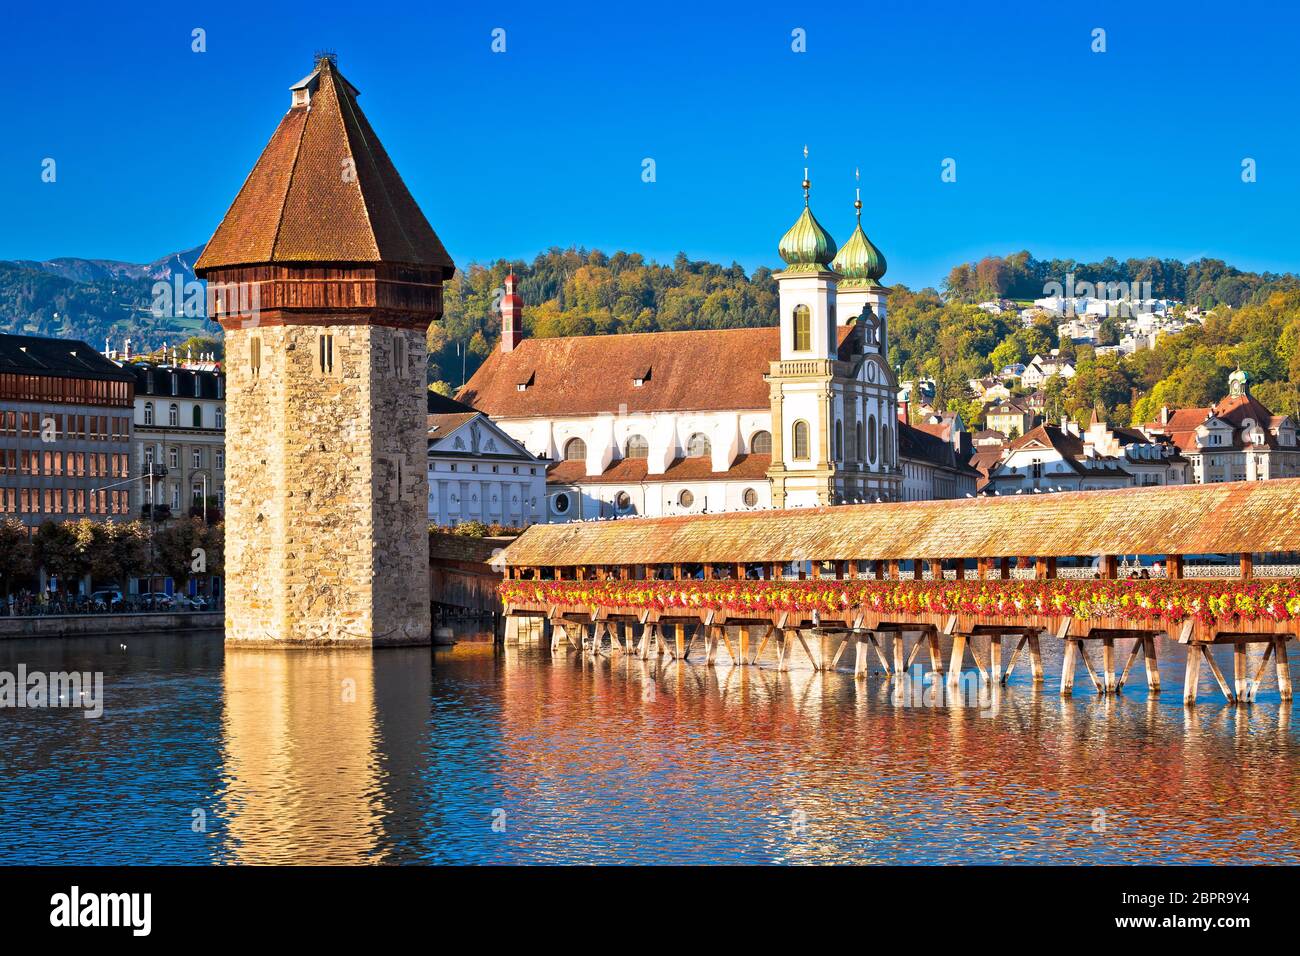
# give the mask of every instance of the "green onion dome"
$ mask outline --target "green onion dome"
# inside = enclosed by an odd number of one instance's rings
[[[859,200],[855,205],[858,209],[858,222],[851,236],[834,258],[832,268],[845,278],[840,287],[877,288],[887,269],[887,265],[885,257],[866,235],[861,226],[860,219],[861,204]]]
[[[829,269],[837,250],[835,241],[810,212],[807,199],[807,182],[805,179],[805,207],[797,220],[780,240],[779,255],[791,269],[805,271]]]

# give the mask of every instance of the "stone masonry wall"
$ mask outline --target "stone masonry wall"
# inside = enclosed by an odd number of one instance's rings
[[[374,444],[373,520],[376,538],[382,545],[375,551],[374,608],[374,643],[428,643],[430,636],[428,514],[426,360],[424,336],[422,332],[384,327],[371,328],[372,379],[370,403],[374,417],[371,432]],[[395,342],[400,339],[405,343],[405,364],[400,374],[394,364]]]
[[[283,592],[276,569],[283,565],[283,508],[279,496],[285,482],[279,424],[285,380],[276,370],[283,367],[283,328],[229,329],[224,338],[227,377],[225,557],[226,641],[246,642],[282,639],[284,616]],[[262,366],[260,375],[254,375],[249,362],[250,342],[255,336],[261,340]]]
[[[429,641],[426,445],[423,338],[420,333],[363,325],[261,327],[227,332],[227,639],[228,643],[409,644]],[[408,344],[406,375],[399,376],[393,362],[394,339],[399,336]],[[261,336],[261,375],[253,376],[249,367],[249,338]],[[333,369],[320,369],[320,336],[332,335]]]

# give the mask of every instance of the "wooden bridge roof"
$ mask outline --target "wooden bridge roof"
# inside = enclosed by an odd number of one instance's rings
[[[532,526],[506,550],[506,563],[515,566],[548,566],[768,562],[795,560],[867,560],[1228,553],[1300,551],[1300,479],[1008,496],[925,502],[893,503]]]

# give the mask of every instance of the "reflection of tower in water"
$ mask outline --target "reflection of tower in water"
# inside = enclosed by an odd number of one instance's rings
[[[227,647],[225,659],[225,711],[223,717],[224,801],[219,813],[228,838],[227,851],[233,863],[341,864],[383,861],[387,854],[383,821],[392,811],[388,794],[393,776],[407,776],[392,765],[394,759],[411,760],[423,751],[409,735],[423,732],[428,713],[429,655],[427,649],[393,650],[378,658],[369,650],[270,650]]]

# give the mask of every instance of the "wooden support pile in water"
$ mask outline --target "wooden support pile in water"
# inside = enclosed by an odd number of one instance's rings
[[[873,657],[886,680],[904,680],[925,650],[931,672],[952,694],[962,686],[967,662],[973,663],[980,687],[1004,686],[1025,657],[1035,685],[1044,681],[1041,641],[1044,634],[1064,643],[1059,690],[1061,697],[1071,697],[1080,663],[1098,696],[1121,694],[1141,657],[1149,695],[1161,692],[1156,639],[1164,632],[1084,627],[1072,619],[1060,620],[1054,632],[1020,624],[959,626],[960,617],[952,614],[940,623],[877,623],[869,628],[861,615],[851,622],[809,621],[782,615],[778,622],[731,620],[714,611],[668,619],[645,611],[635,617],[549,608],[542,619],[549,630],[552,654],[569,650],[593,658],[621,652],[644,661],[660,656],[667,661],[715,666],[724,647],[731,666],[757,666],[770,644],[776,670],[787,671],[799,657],[816,671],[837,671],[851,646],[854,678],[871,677]],[[1230,704],[1253,703],[1272,663],[1280,699],[1293,699],[1287,649],[1288,632],[1221,632],[1210,640],[1192,641],[1190,625],[1172,637],[1187,648],[1183,694],[1184,705],[1196,704],[1203,663]],[[1233,646],[1233,681],[1231,686],[1212,654],[1215,644]],[[1251,674],[1247,650],[1249,644],[1264,645],[1264,652]],[[1121,671],[1117,671],[1116,641],[1132,640]],[[942,638],[951,640],[947,663],[940,647]],[[982,653],[976,638],[987,638],[987,654]],[[1015,641],[1008,657],[1003,650],[1006,641]],[[1099,644],[1101,660],[1093,662]],[[690,657],[699,647],[704,656]]]

